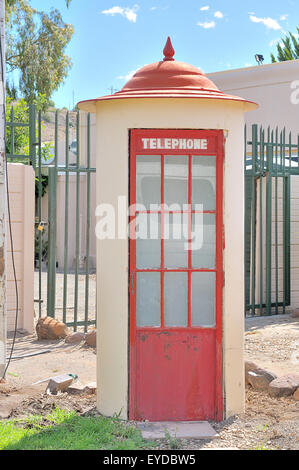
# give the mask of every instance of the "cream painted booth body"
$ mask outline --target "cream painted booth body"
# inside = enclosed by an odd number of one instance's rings
[[[157,421],[219,420],[244,411],[244,365],[243,361],[244,311],[244,112],[256,108],[255,104],[237,97],[225,95],[197,68],[173,60],[174,52],[168,39],[163,61],[142,67],[119,93],[109,96],[79,103],[81,109],[96,113],[97,137],[97,253],[98,409],[103,415],[111,416],[116,413],[125,419]],[[111,222],[111,208],[115,216],[115,227]]]

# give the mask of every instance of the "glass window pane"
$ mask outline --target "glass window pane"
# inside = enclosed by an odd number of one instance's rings
[[[192,326],[209,327],[215,327],[215,273],[194,272],[192,273],[191,292],[192,303],[191,312],[191,318]]]
[[[142,204],[147,208],[145,209],[150,209],[150,204],[161,204],[161,156],[136,156],[136,204]]]
[[[203,268],[214,269],[216,265],[216,218],[215,214],[193,214],[192,219],[192,268]]]
[[[174,213],[176,214],[165,214],[164,233],[164,263],[166,268],[183,268],[188,267],[188,214]]]
[[[202,204],[204,211],[216,210],[216,156],[192,156],[192,204]]]
[[[159,327],[161,324],[160,320],[161,316],[160,297],[161,290],[160,283],[160,273],[137,273],[137,303],[136,322],[138,327]]]
[[[188,282],[188,273],[165,273],[164,284],[164,321],[166,327],[183,326],[187,326],[188,322],[187,304]]]
[[[161,268],[161,214],[141,214],[137,214],[136,221],[136,263],[137,269],[146,269]]]
[[[164,163],[164,200],[165,204],[169,205],[174,204],[178,204],[182,205],[188,203],[188,156],[179,156],[165,156]]]

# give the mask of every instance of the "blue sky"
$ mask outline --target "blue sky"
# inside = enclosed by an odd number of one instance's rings
[[[61,11],[64,21],[74,25],[75,32],[66,52],[72,57],[73,66],[64,84],[52,97],[58,107],[72,107],[73,102],[108,94],[112,86],[114,90],[120,90],[132,73],[143,65],[161,60],[163,56],[162,51],[168,35],[171,37],[176,54],[174,58],[201,68],[205,73],[256,65],[254,57],[255,53],[264,54],[265,63],[270,63],[270,53],[276,51],[275,44],[288,30],[294,32],[299,24],[298,0],[242,0],[84,0],[72,0],[69,10],[65,6],[65,0],[31,0],[33,7],[49,10],[54,6]]]

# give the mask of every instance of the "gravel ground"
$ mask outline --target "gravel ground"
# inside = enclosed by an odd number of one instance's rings
[[[211,423],[220,436],[210,441],[179,441],[179,448],[184,449],[195,449],[216,448],[250,450],[299,450],[299,403],[291,398],[285,398],[275,399],[268,396],[267,394],[246,389],[246,411],[244,415],[231,418],[221,423]],[[160,448],[170,448],[169,443],[163,442]]]
[[[259,317],[246,319],[245,347],[245,358],[254,362],[261,366],[274,372],[279,376],[290,372],[299,374],[299,318],[293,318],[288,314],[280,315],[268,317]]]

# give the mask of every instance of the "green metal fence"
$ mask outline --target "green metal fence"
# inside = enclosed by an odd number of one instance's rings
[[[82,326],[86,332],[88,327],[96,323],[96,317],[95,308],[92,312],[89,305],[90,301],[89,287],[90,275],[90,246],[91,196],[91,178],[96,170],[91,164],[90,113],[86,119],[86,147],[84,151],[86,158],[86,165],[82,164],[81,153],[81,138],[80,115],[78,111],[76,115],[75,133],[76,151],[76,162],[71,164],[69,160],[70,144],[69,139],[70,121],[68,111],[65,118],[65,161],[62,165],[58,163],[58,123],[59,115],[56,111],[55,120],[55,159],[48,168],[49,181],[48,200],[48,274],[47,297],[47,315],[55,318],[56,306],[56,273],[57,269],[56,250],[57,216],[57,190],[58,174],[65,174],[64,195],[64,252],[62,320],[69,326],[73,327],[75,331]],[[69,240],[69,225],[70,213],[69,209],[70,195],[70,174],[75,174],[76,181],[75,200],[75,228],[71,227],[75,232],[75,271],[71,274],[74,278],[73,317],[71,321],[67,318],[69,285],[68,284],[70,274],[68,264]],[[81,311],[78,317],[79,310],[78,302],[79,298],[79,275],[83,274],[79,267],[80,253],[80,203],[82,190],[81,185],[81,175],[86,175],[86,193],[82,195],[86,203],[86,207],[85,266],[84,272],[85,280],[85,295],[84,316]]]
[[[31,105],[21,113],[18,106],[15,114],[15,106],[10,106],[8,110],[6,127],[7,143],[7,158],[9,162],[19,162],[32,165],[35,171],[36,179],[35,195],[36,199],[35,242],[35,302],[38,306],[38,316],[47,315],[54,318],[59,318],[76,331],[80,327],[87,331],[88,326],[96,324],[96,317],[95,298],[91,307],[90,282],[91,271],[90,266],[91,214],[91,179],[96,170],[91,165],[91,115],[86,116],[85,136],[86,146],[82,148],[80,140],[82,133],[79,112],[72,113],[73,121],[75,115],[75,129],[76,155],[76,161],[70,162],[69,158],[70,152],[70,114],[56,111],[54,119],[54,137],[53,142],[44,142],[45,123],[43,121],[43,113]],[[85,268],[79,267],[79,259],[82,254],[81,234],[79,229],[80,209],[81,198],[85,203],[85,209],[84,213],[86,230],[85,237],[85,248],[84,252]],[[68,264],[68,257],[70,232],[69,221],[71,215],[75,222],[75,269],[71,270]],[[57,190],[59,175],[65,175],[64,192],[64,220],[57,220],[57,207],[62,201],[58,199]],[[64,230],[64,257],[63,266],[57,266],[57,235],[58,223]],[[76,177],[75,202],[70,210],[70,174]],[[81,300],[79,307],[79,277],[81,281],[84,276],[84,307]],[[81,195],[80,175],[86,175],[86,193]],[[62,133],[65,142],[63,152],[59,151],[59,142]],[[56,294],[58,289],[62,292],[62,305],[58,305]],[[44,198],[47,194],[48,200],[47,208],[45,207]],[[73,305],[68,305],[71,292]],[[16,114],[21,115],[21,120],[16,119]],[[68,284],[71,275],[72,285]],[[81,150],[85,157],[81,159]],[[61,316],[57,313],[62,311]]]
[[[286,312],[286,308],[291,302],[290,228],[291,224],[290,214],[291,208],[291,175],[299,175],[299,135],[294,143],[291,133],[286,137],[285,129],[280,132],[276,129],[264,128],[253,125],[251,129],[251,135],[248,139],[248,129],[245,128],[245,268],[245,312],[250,315],[268,315]]]

